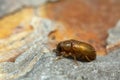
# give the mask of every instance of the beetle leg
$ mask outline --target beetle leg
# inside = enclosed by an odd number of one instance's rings
[[[57,53],[60,52],[55,49],[53,49],[53,52]]]
[[[64,57],[66,57],[70,56],[68,52],[67,51],[64,55]]]
[[[59,56],[55,59],[55,61],[59,60],[63,58],[63,55]]]
[[[85,56],[88,61],[90,62],[91,60],[87,57],[89,56]]]
[[[64,55],[65,57],[65,52],[61,52],[61,55],[56,58],[55,61],[56,61],[63,58]]]
[[[77,61],[76,56],[73,56],[75,64],[78,66],[78,62]]]

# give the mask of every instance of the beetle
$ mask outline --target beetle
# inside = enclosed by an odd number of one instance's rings
[[[74,59],[75,63],[77,60],[80,61],[89,62],[95,60],[96,58],[96,52],[94,47],[87,43],[72,39],[68,40],[62,41],[59,43],[58,44],[55,50],[56,54],[58,57],[57,59],[62,59],[60,58],[65,57],[69,58]]]

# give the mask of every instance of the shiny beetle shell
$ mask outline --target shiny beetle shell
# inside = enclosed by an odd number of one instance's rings
[[[96,52],[94,48],[94,46],[93,48],[90,44],[83,42],[81,42],[76,40],[70,39],[72,40],[68,40],[60,42],[57,46],[56,51],[58,56],[68,57],[69,58],[73,58],[75,60],[83,61],[88,62],[92,61],[96,59]]]

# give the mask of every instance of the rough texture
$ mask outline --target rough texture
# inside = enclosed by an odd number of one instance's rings
[[[85,63],[79,62],[79,66],[76,66],[74,62],[72,60],[66,59],[62,59],[58,61],[54,61],[55,57],[55,54],[47,52],[48,53],[44,54],[34,66],[32,70],[26,75],[25,75],[22,77],[16,80],[23,80],[21,79],[30,80],[119,80],[120,78],[120,61],[119,63],[120,59],[120,50],[116,50],[110,53],[106,56],[102,57],[97,57],[97,60],[94,61],[89,63]],[[116,29],[119,25],[120,26],[118,23],[117,26],[114,28],[110,30],[114,30],[114,32],[112,33],[114,36],[118,34],[120,34],[120,31],[117,31],[117,34],[115,30],[118,30]],[[108,40],[112,39],[115,40],[110,36],[109,35]]]
[[[34,35],[35,40],[21,48],[22,49],[28,47],[28,49],[21,55],[16,59],[15,63],[9,62],[5,62],[0,64],[0,75],[1,75],[0,79],[5,80],[14,80],[12,79],[19,80],[119,80],[120,78],[120,56],[120,51],[119,49],[109,53],[107,56],[99,56],[95,61],[87,63],[79,62],[78,63],[79,65],[77,66],[74,62],[73,60],[68,59],[64,58],[58,61],[55,61],[56,55],[55,57],[55,53],[51,52],[45,44],[47,41],[47,39],[46,34],[47,36],[49,32],[55,29],[55,28],[52,22],[48,20],[40,19],[35,17],[32,22],[33,23],[38,23],[34,25],[33,25],[35,29],[35,32],[34,31],[31,35],[32,38],[35,33],[36,35],[35,37]],[[112,39],[110,38],[108,37],[108,39]],[[40,32],[39,33],[39,34],[36,33]],[[119,35],[120,33],[120,32],[118,33]],[[41,32],[42,34],[42,35],[40,34]],[[117,34],[115,33],[114,33],[115,35]]]
[[[23,79],[28,80],[26,79],[31,80],[119,80],[120,78],[120,65],[119,61],[120,59],[120,55],[118,55],[120,51],[116,51],[116,53],[115,51],[113,56],[112,52],[109,56],[103,58],[102,56],[101,58],[99,57],[96,61],[89,63],[83,63],[79,62],[79,66],[76,66],[74,62],[71,60],[67,59],[63,59],[59,61],[56,62],[52,60],[54,60],[56,58],[51,55],[51,56],[47,54],[45,55],[37,62],[32,71],[31,71],[26,75],[25,76],[18,79],[16,80],[21,80]]]
[[[0,80],[12,80],[19,77],[24,75],[31,70],[36,62],[41,58],[45,51],[46,53],[47,49],[46,47],[48,46],[45,46],[45,44],[47,41],[47,37],[48,33],[55,27],[51,27],[49,26],[54,26],[52,22],[48,20],[41,19],[37,17],[33,17],[32,21],[31,22],[32,27],[33,25],[34,30],[33,32],[29,34],[30,35],[26,37],[24,41],[24,42],[28,43],[19,48],[11,52],[7,52],[10,54],[21,51],[22,53],[15,61],[14,63],[10,62],[4,62],[0,64]],[[30,41],[29,43],[25,41]]]

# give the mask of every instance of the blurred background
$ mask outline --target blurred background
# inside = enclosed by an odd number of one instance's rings
[[[108,36],[108,31],[112,26],[113,28],[120,18],[120,0],[0,0],[0,55],[4,55],[5,53],[15,49],[18,48],[24,44],[18,41],[22,39],[25,37],[31,32],[34,30],[33,28],[30,24],[30,22],[33,16],[37,16],[41,18],[46,18],[57,23],[61,24],[62,25],[58,25],[57,28],[49,33],[48,37],[50,41],[48,41],[49,45],[51,45],[53,47],[60,41],[70,39],[74,39],[89,43],[90,44],[94,46],[97,51],[97,54],[100,55],[106,55],[106,47],[107,43],[106,40]],[[4,61],[14,61],[14,59],[18,54],[14,56],[13,57],[13,58],[7,59]]]
[[[0,0],[0,80],[120,80],[120,35],[120,0]],[[69,39],[73,39],[88,43],[93,46],[96,50],[97,55],[95,60],[90,62],[84,62],[78,61],[79,65],[75,65],[74,61],[70,59],[64,58],[58,61],[54,61],[57,57],[55,52],[52,50],[55,49],[57,44],[61,41],[67,40]]]

